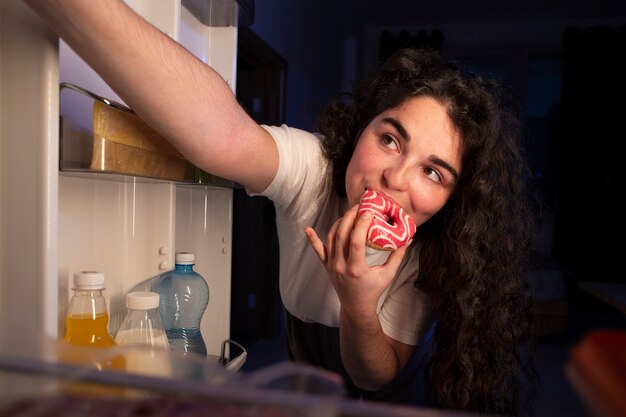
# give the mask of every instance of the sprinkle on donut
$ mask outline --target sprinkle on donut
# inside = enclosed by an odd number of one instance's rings
[[[416,231],[416,225],[412,218],[397,204],[380,193],[367,188],[361,198],[360,205],[358,211],[358,217],[368,210],[372,215],[372,221],[367,236],[367,245],[378,250],[395,250],[403,246],[412,238]]]

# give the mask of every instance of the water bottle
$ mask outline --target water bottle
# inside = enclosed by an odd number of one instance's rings
[[[171,349],[186,354],[190,352],[205,356],[207,355],[206,345],[200,330],[200,322],[209,300],[209,288],[204,278],[193,270],[195,258],[193,253],[185,252],[177,252],[175,256],[175,269],[162,275],[155,287],[161,298],[159,310]]]
[[[127,310],[126,315],[115,337],[115,341],[121,346],[125,346],[124,353],[127,371],[158,376],[169,376],[171,371],[165,353],[169,351],[169,344],[158,309],[160,304],[160,297],[158,293],[152,292],[131,292],[126,295],[126,304]]]

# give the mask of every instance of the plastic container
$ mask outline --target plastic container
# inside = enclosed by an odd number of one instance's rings
[[[194,353],[203,356],[207,355],[206,345],[200,329],[201,320],[209,300],[209,288],[204,278],[192,269],[195,262],[195,257],[193,253],[185,252],[178,252],[175,256],[175,269],[162,275],[155,286],[155,291],[159,293],[161,298],[159,310],[170,346],[171,350],[186,353]]]
[[[104,347],[114,346],[115,342],[110,336],[108,330],[108,312],[106,302],[103,294],[105,278],[103,273],[94,271],[81,271],[74,274],[74,286],[69,308],[66,317],[66,329],[64,340],[74,344]]]
[[[105,278],[103,272],[91,271],[81,271],[74,274],[74,293],[71,298],[69,307],[66,317],[66,330],[62,341],[68,345],[59,351],[59,361],[83,366],[100,371],[114,370],[119,371],[126,371],[126,362],[123,356],[116,350],[117,344],[108,332],[109,317],[106,301],[103,295]],[[66,393],[74,395],[116,396],[122,394],[123,390],[116,388],[83,383],[69,384]]]
[[[94,372],[93,368],[77,366],[60,366],[50,357],[50,353],[66,346],[56,346],[57,340],[49,343],[39,343],[8,352],[0,345],[0,398],[0,417],[49,417],[64,416],[81,417],[182,416],[310,417],[362,416],[375,417],[419,417],[440,415],[416,408],[413,412],[405,406],[395,411],[380,404],[369,405],[365,401],[342,403],[341,376],[295,363],[281,363],[246,374],[226,371],[222,366],[199,356],[170,351],[162,358],[174,369],[181,371],[180,378],[168,379],[111,371]],[[101,391],[105,388],[123,390],[124,395],[110,396],[68,393],[67,386],[97,384]],[[88,349],[80,346],[72,346],[78,349]],[[144,395],[127,395],[140,392]]]
[[[158,350],[169,350],[169,344],[158,309],[160,297],[158,293],[152,292],[131,292],[126,295],[126,301],[127,313],[116,335],[115,340],[119,345],[125,347],[123,351],[126,362],[126,371],[131,372],[166,377],[171,375],[171,370],[168,363],[161,358]]]
[[[60,135],[59,166],[62,171],[88,173],[99,175],[103,173],[111,173],[192,183],[206,184],[223,187],[235,187],[233,182],[207,173],[196,167],[158,133],[149,126],[128,107],[110,98],[100,96],[87,89],[75,84],[64,82],[60,84]]]

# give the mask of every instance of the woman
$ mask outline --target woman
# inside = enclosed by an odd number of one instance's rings
[[[446,203],[435,215],[418,227],[414,240],[419,244],[419,266],[415,286],[427,295],[436,321],[433,342],[435,348],[429,374],[430,400],[444,407],[485,412],[514,413],[522,405],[520,395],[531,395],[533,388],[523,384],[533,379],[530,298],[527,288],[525,267],[531,219],[523,182],[525,166],[521,153],[516,119],[503,108],[498,86],[443,62],[438,54],[431,51],[401,50],[356,90],[352,101],[330,103],[321,119],[319,130],[325,137],[324,152],[333,163],[333,184],[338,195],[346,195],[345,174],[350,172],[351,159],[359,146],[357,140],[367,123],[386,111],[416,97],[428,97],[443,106],[462,148],[458,171]]]
[[[229,87],[217,73],[141,18],[121,1],[57,0],[26,0],[47,22],[138,114],[200,168],[244,185],[248,193],[267,196],[275,203],[280,247],[280,290],[287,312],[287,339],[290,357],[341,373],[350,396],[476,411],[514,412],[517,405],[517,372],[522,369],[519,354],[528,332],[527,301],[523,283],[523,253],[526,242],[522,188],[522,161],[505,115],[499,113],[499,104],[488,84],[444,64],[434,52],[403,50],[358,89],[352,102],[332,102],[320,120],[319,135],[284,126],[258,126],[238,104]],[[381,192],[403,208],[419,227],[413,242],[394,251],[383,265],[368,267],[365,254],[366,234],[372,217],[357,216],[356,205],[366,188]]]

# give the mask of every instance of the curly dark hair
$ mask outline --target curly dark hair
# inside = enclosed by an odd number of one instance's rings
[[[430,96],[446,106],[449,117],[461,133],[463,154],[461,177],[449,200],[440,212],[419,228],[416,237],[420,242],[420,265],[416,284],[429,295],[435,308],[436,322],[434,338],[434,352],[429,374],[431,395],[438,406],[452,409],[513,414],[529,412],[532,384],[528,384],[535,376],[532,332],[531,299],[527,283],[527,256],[529,252],[531,221],[524,180],[526,166],[522,150],[520,128],[499,84],[462,70],[458,65],[445,61],[438,52],[428,49],[403,49],[398,51],[376,72],[355,88],[353,94],[345,94],[330,103],[319,116],[318,131],[325,136],[324,151],[333,164],[333,179],[336,192],[345,197],[345,172],[360,133],[375,116],[413,96]]]

